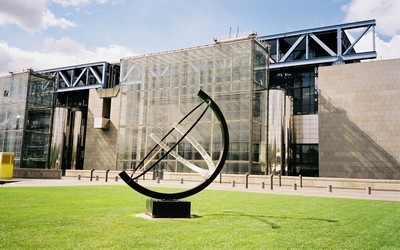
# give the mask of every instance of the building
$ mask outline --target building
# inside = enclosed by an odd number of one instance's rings
[[[286,121],[285,131],[281,145],[278,151],[284,152],[285,157],[279,157],[280,165],[284,166],[281,170],[284,174],[310,176],[326,176],[320,174],[321,169],[319,132],[320,126],[318,117],[320,107],[319,98],[319,84],[325,80],[319,73],[320,67],[342,64],[346,65],[358,63],[362,60],[376,58],[375,44],[374,40],[375,34],[375,20],[362,21],[290,32],[259,37],[259,39],[271,45],[269,90],[279,89],[284,90],[285,96],[293,98],[291,102],[286,102],[287,106],[293,106],[292,113],[288,113],[291,121]],[[370,48],[364,51],[356,51],[355,48],[360,41],[371,44]],[[349,35],[355,37],[351,42]],[[371,35],[368,40],[367,34]],[[285,108],[290,110],[290,107]]]
[[[210,45],[140,56],[127,57],[114,64],[103,62],[52,69],[35,72],[31,71],[0,77],[0,151],[16,152],[15,166],[21,168],[74,169],[100,169],[120,170],[135,167],[148,152],[152,144],[198,103],[197,92],[201,88],[218,103],[228,122],[231,138],[228,160],[223,171],[227,173],[274,174],[332,177],[400,179],[400,152],[398,144],[400,133],[398,114],[400,102],[396,96],[400,93],[399,60],[361,61],[376,58],[374,39],[375,20],[357,22],[257,37],[253,33],[246,37],[216,41]],[[214,132],[216,124],[210,117],[198,125],[196,140],[214,161],[221,138]],[[197,148],[183,140],[174,151],[187,160],[202,166]],[[191,172],[174,157],[167,157],[157,168],[164,171]],[[368,38],[372,49],[357,52],[357,43]],[[176,141],[171,139],[165,147],[172,147]]]

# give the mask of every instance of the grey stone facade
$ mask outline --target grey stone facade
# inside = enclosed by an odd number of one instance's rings
[[[374,61],[363,63],[340,65],[319,68],[319,105],[319,169],[320,177],[342,177],[359,178],[400,179],[400,64],[400,59]]]
[[[84,169],[91,169],[116,170],[116,160],[117,153],[116,149],[118,134],[118,130],[120,110],[120,96],[117,89],[99,90],[97,91],[93,89],[89,93],[89,104],[86,139],[85,154],[85,162]],[[111,104],[110,117],[106,129],[95,128],[94,124],[96,118],[98,119],[103,117],[103,112],[104,98],[111,98]],[[106,93],[107,90],[111,93]]]

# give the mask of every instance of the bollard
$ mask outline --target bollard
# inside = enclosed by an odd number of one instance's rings
[[[94,169],[91,169],[90,177],[90,181],[94,180],[93,179],[93,175]]]
[[[220,179],[219,177],[219,183],[222,184],[222,173],[220,173],[219,175]]]
[[[271,173],[270,178],[270,189],[273,190],[273,176]]]
[[[99,176],[97,174],[95,178],[97,182],[98,180],[99,182]]]
[[[261,188],[264,189],[265,189],[265,182],[261,182]]]
[[[300,174],[299,176],[300,188],[304,187],[303,186],[302,176]]]
[[[182,184],[183,184],[184,181],[182,177],[180,180],[181,185]]]
[[[371,195],[371,192],[372,190],[370,186],[366,187],[366,193],[369,195]]]
[[[232,187],[235,187],[235,180],[233,180],[232,183]]]
[[[118,176],[115,176],[115,182],[118,182]]]
[[[245,188],[248,189],[248,183],[249,173],[246,173],[245,178]]]
[[[157,183],[160,183],[160,177],[157,177]]]
[[[297,190],[297,183],[294,183],[293,185],[293,189],[296,190]]]
[[[81,175],[78,175],[78,180],[81,180]]]
[[[328,185],[328,192],[332,192],[332,185]]]
[[[153,171],[153,180],[156,180],[159,176],[158,170],[157,169]]]
[[[280,188],[282,186],[281,179],[281,174],[278,174],[279,186]]]
[[[110,170],[106,170],[105,182],[108,182],[108,175]]]

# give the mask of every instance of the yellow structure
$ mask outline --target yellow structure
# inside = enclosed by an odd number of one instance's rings
[[[14,160],[14,153],[12,152],[0,152],[0,179],[12,179],[13,174]]]

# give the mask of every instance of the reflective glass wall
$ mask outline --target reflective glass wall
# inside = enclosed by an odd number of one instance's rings
[[[273,89],[277,88],[281,88],[286,90],[286,95],[293,97],[293,114],[296,115],[318,114],[318,91],[316,81],[317,74],[316,71],[317,69],[313,67],[305,67],[303,68],[298,68],[277,70],[271,71],[271,78],[270,85]]]
[[[15,152],[15,158],[14,166],[28,168],[48,168],[48,161],[52,115],[52,111],[54,88],[54,81],[31,71],[0,77],[0,151],[7,152]]]
[[[54,81],[36,73],[31,72],[29,75],[27,97],[27,118],[26,116],[22,153],[22,167],[27,168],[50,168],[49,163],[49,158],[51,138],[52,119],[53,111]]]
[[[319,176],[319,149],[318,144],[296,144],[293,149],[294,153],[294,162],[293,167],[291,170],[291,174],[296,175],[310,176],[317,177]]]
[[[8,76],[1,77],[0,80],[0,152],[15,152],[15,167],[20,167],[21,163],[21,158],[22,142],[24,126],[26,105],[26,98],[28,85],[29,73],[25,71],[25,73],[12,74]]]
[[[136,165],[147,154],[154,142],[154,135],[161,135],[166,132],[200,102],[197,92],[201,89],[214,99],[222,111],[227,121],[230,135],[230,152],[223,171],[231,173],[259,173],[266,164],[266,155],[265,144],[267,136],[266,132],[267,110],[266,93],[268,78],[267,72],[268,54],[266,48],[251,38],[242,40],[220,43],[213,45],[138,57],[124,58],[121,62],[121,113],[118,143],[118,165],[120,169],[128,169]],[[215,163],[221,149],[222,140],[219,130],[219,125],[213,116],[208,114],[196,125],[196,132],[192,134]],[[173,150],[183,158],[196,164],[201,164],[199,151],[185,139]],[[169,157],[157,166],[165,171],[190,172],[173,157]],[[177,141],[169,140],[169,147]]]

